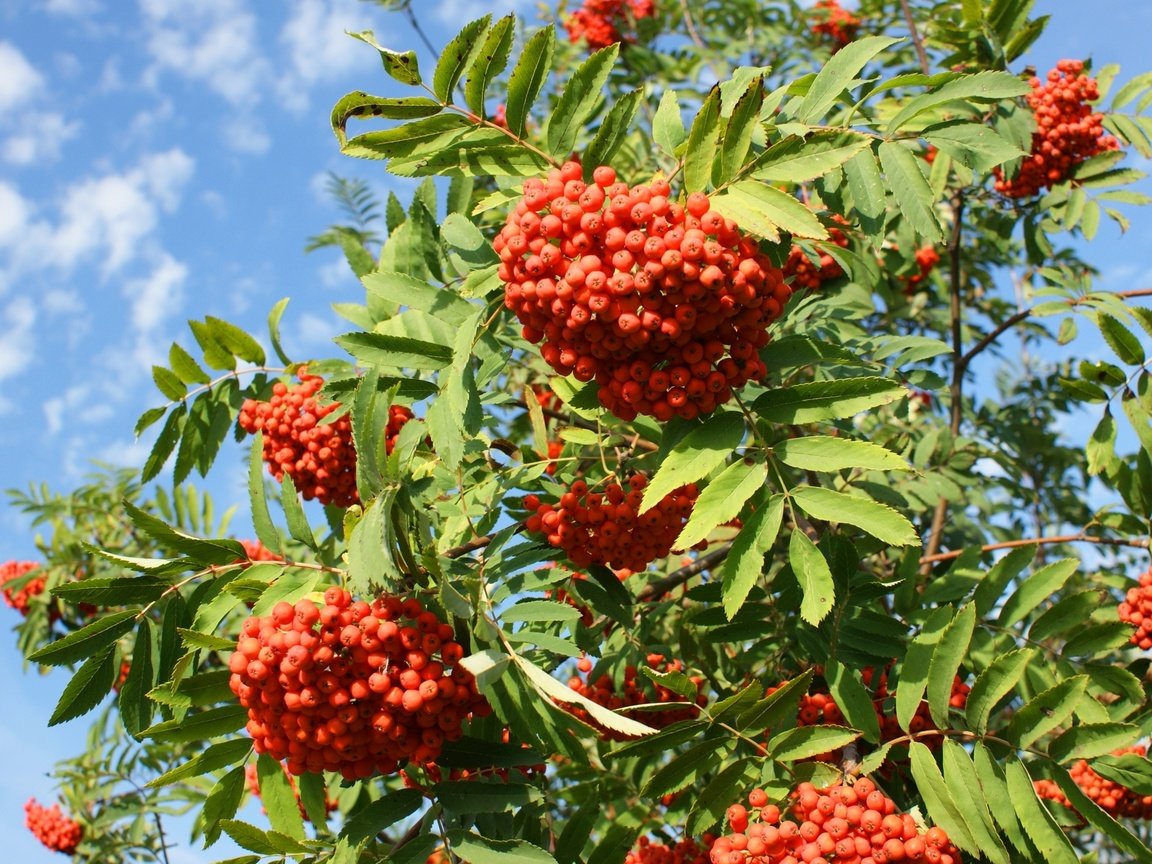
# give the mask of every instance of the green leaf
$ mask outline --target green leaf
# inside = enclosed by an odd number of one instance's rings
[[[767,744],[767,751],[775,761],[788,762],[811,758],[843,747],[860,737],[860,733],[844,727],[832,725],[798,727],[781,732],[772,737]]]
[[[835,586],[828,563],[823,554],[801,529],[795,528],[790,535],[788,560],[803,595],[800,610],[801,619],[814,626],[824,619],[831,610],[835,601]]]
[[[194,383],[211,384],[211,378],[199,365],[193,357],[177,343],[172,343],[169,350],[169,365],[182,382],[190,384]]]
[[[595,52],[577,68],[563,88],[548,122],[546,138],[548,152],[559,158],[566,159],[574,147],[581,129],[602,96],[602,91],[619,53],[619,43],[614,43]]]
[[[706,190],[711,184],[713,167],[718,148],[720,132],[720,96],[718,87],[713,87],[697,113],[690,128],[683,166],[684,190],[689,193]]]
[[[475,130],[475,124],[457,114],[442,114],[417,120],[384,130],[365,133],[350,139],[341,147],[341,153],[357,158],[378,159],[402,158],[422,155],[435,152],[446,143],[467,130]]]
[[[943,774],[946,787],[959,813],[975,840],[980,854],[995,864],[1012,864],[1012,859],[1000,838],[993,820],[972,759],[961,745],[950,739],[944,739],[942,747]]]
[[[978,73],[954,78],[932,91],[910,100],[887,125],[886,134],[890,135],[923,112],[957,101],[999,101],[1028,94],[1030,90],[1028,83],[1018,76],[999,71],[985,71]]]
[[[743,604],[756,581],[763,573],[764,557],[774,544],[779,533],[784,509],[784,494],[775,494],[766,500],[758,500],[756,508],[734,540],[724,564],[722,580],[722,594],[724,611],[727,618],[732,620]]]
[[[1116,317],[1100,311],[1097,316],[1097,322],[1100,328],[1102,336],[1121,361],[1129,365],[1138,366],[1143,364],[1145,360],[1145,354],[1139,339],[1123,324]]]
[[[1036,554],[1036,546],[1014,549],[997,561],[980,582],[973,594],[973,601],[979,616],[985,616],[999,603],[1008,584],[1018,576],[1031,562]]]
[[[901,213],[915,232],[929,242],[938,242],[942,237],[942,230],[933,206],[934,196],[922,168],[923,161],[915,156],[912,151],[898,143],[885,141],[879,145],[879,156],[888,188],[892,191]]]
[[[143,618],[138,625],[131,656],[129,670],[118,695],[118,706],[125,729],[134,738],[151,723],[154,706],[146,694],[154,685],[155,671],[153,665],[153,639],[152,632],[154,625],[151,619]],[[177,612],[170,604],[165,611],[165,615],[176,616]]]
[[[1032,850],[1027,841],[1017,820],[1003,772],[983,741],[977,741],[973,746],[973,760],[982,791],[989,806],[989,812],[1013,846],[1028,860],[1032,860]]]
[[[1106,723],[1085,723],[1071,727],[1057,737],[1049,744],[1048,751],[1049,756],[1058,762],[1064,763],[1077,759],[1088,759],[1108,755],[1119,748],[1133,744],[1141,735],[1140,727],[1124,723],[1104,722]]]
[[[173,401],[178,401],[184,399],[187,393],[187,387],[176,374],[162,366],[152,365],[152,377],[154,382],[163,395]]]
[[[257,365],[263,365],[266,359],[264,350],[255,339],[239,327],[221,319],[211,316],[205,316],[205,322],[209,332],[214,339],[232,353],[236,357]]]
[[[1026,748],[1049,732],[1063,725],[1076,709],[1085,696],[1090,679],[1087,675],[1077,675],[1066,679],[1026,701],[1016,712],[1001,733],[1002,737],[1021,748]]]
[[[370,45],[379,51],[386,73],[399,82],[409,85],[419,85],[422,81],[419,71],[415,51],[398,52],[383,48],[376,41],[372,31],[348,32],[347,34]]]
[[[284,352],[281,343],[279,325],[290,298],[285,297],[276,303],[269,313],[268,320],[269,338],[274,351],[280,361],[286,365],[290,364],[291,360]]]
[[[704,488],[694,505],[688,521],[672,548],[687,549],[704,539],[718,526],[726,523],[738,516],[745,502],[763,486],[767,479],[767,464],[760,462],[751,462],[741,459],[728,466]]]
[[[279,532],[272,521],[265,494],[263,451],[263,433],[258,431],[254,438],[249,460],[248,483],[249,498],[254,528],[259,541],[272,552],[282,556],[282,540]]]
[[[483,39],[487,35],[491,18],[490,14],[465,24],[461,31],[447,44],[441,53],[433,74],[432,89],[437,98],[445,103],[451,101],[453,92],[460,78],[471,64],[484,44]]]
[[[1027,154],[1001,136],[993,129],[981,123],[951,122],[926,129],[923,133],[924,139],[963,165],[977,172],[987,172],[996,167]]]
[[[488,89],[493,80],[507,66],[515,34],[516,17],[510,13],[497,21],[488,34],[471,68],[468,72],[465,84],[465,99],[468,106],[477,116],[485,116],[485,101]]]
[[[863,684],[857,672],[846,667],[835,660],[830,660],[825,666],[824,676],[829,686],[830,693],[842,711],[847,722],[854,728],[860,730],[867,741],[877,744],[882,736],[875,707],[871,694]]]
[[[169,414],[145,462],[141,472],[141,482],[145,484],[156,477],[178,442],[182,433],[187,414],[187,405],[182,402],[175,407]]]
[[[538,846],[523,840],[500,840],[490,839],[475,833],[457,830],[448,832],[447,838],[448,844],[454,854],[467,864],[555,864],[555,859],[547,852]]]
[[[786,440],[775,446],[774,453],[779,460],[785,464],[801,470],[823,472],[835,472],[847,469],[858,469],[885,471],[911,471],[911,465],[901,456],[876,444],[832,436],[807,436]]]
[[[352,118],[417,119],[435,115],[443,111],[443,105],[435,100],[425,97],[416,96],[404,97],[385,97],[377,96],[361,91],[355,91],[347,94],[340,99],[333,108],[331,114],[331,126],[340,144],[346,143],[346,124]]]
[[[577,704],[586,711],[594,722],[606,728],[624,735],[633,736],[643,736],[655,734],[655,730],[642,723],[610,710],[572,690],[558,681],[549,674],[522,656],[514,655],[513,659],[530,681],[534,684],[550,699],[565,704]]]
[[[177,782],[201,776],[245,759],[252,750],[252,743],[250,739],[243,738],[226,741],[213,744],[184,763],[149,781],[146,785],[151,788],[159,788]]]
[[[942,776],[928,747],[919,741],[912,741],[908,745],[912,775],[916,786],[934,822],[945,830],[953,843],[960,849],[978,856],[984,851],[980,848]]]
[[[851,43],[835,53],[823,66],[811,84],[795,115],[795,119],[802,123],[812,124],[823,117],[836,101],[844,90],[852,85],[857,75],[868,62],[901,39],[876,36],[866,36]]]
[[[155,539],[163,547],[211,564],[227,565],[245,557],[246,553],[239,541],[228,539],[202,539],[175,528],[126,500],[122,503],[124,510],[137,527]]]
[[[258,755],[256,768],[261,799],[273,830],[297,840],[305,839],[303,821],[297,801],[296,794],[283,765],[265,752]]]
[[[219,822],[225,833],[240,847],[262,855],[280,855],[288,853],[303,853],[308,851],[306,847],[287,836],[274,831],[264,831],[245,822],[231,819],[226,819]]]
[[[855,209],[860,218],[861,229],[870,234],[878,234],[882,232],[886,208],[886,190],[875,155],[870,148],[861,151],[844,163],[844,170]]]
[[[148,576],[138,577],[91,577],[58,585],[50,593],[68,603],[91,603],[99,605],[113,605],[122,606],[137,603],[147,603],[158,599],[173,586],[171,581]]]
[[[502,611],[499,616],[504,623],[523,622],[551,622],[572,621],[580,618],[581,612],[570,604],[547,600],[523,600]]]
[[[1117,783],[1141,795],[1152,795],[1152,760],[1134,753],[1126,753],[1119,755],[1106,755],[1093,760],[1090,767],[1102,776]]]
[[[1069,804],[1094,828],[1108,838],[1134,862],[1152,862],[1152,849],[1143,841],[1090,798],[1065,771],[1056,770],[1051,773],[1055,781],[1068,800]]]
[[[98,653],[94,654],[73,674],[56,705],[48,722],[49,727],[86,714],[98,705],[110,691],[119,671],[119,665],[115,663],[116,653],[114,645],[109,645]]]
[[[522,807],[540,803],[544,797],[539,789],[526,783],[486,783],[470,781],[436,783],[432,788],[433,797],[452,813],[459,814],[499,813],[517,810]]]
[[[555,49],[555,26],[550,24],[536,32],[528,39],[520,53],[520,58],[509,77],[506,104],[506,118],[509,129],[515,136],[522,137],[525,133],[528,114],[547,79],[551,66]]]
[[[51,666],[66,665],[90,657],[111,645],[123,635],[132,630],[136,622],[137,610],[125,610],[112,613],[98,619],[44,647],[27,655],[29,661]]]
[[[285,473],[282,478],[279,498],[289,532],[292,537],[310,548],[316,548],[316,541],[309,524],[291,475]]]
[[[827,521],[853,525],[887,544],[895,546],[920,546],[920,540],[913,525],[899,512],[872,499],[840,492],[821,487],[800,486],[790,491],[792,498],[804,511],[814,518]]]
[[[247,709],[240,705],[227,705],[193,714],[189,714],[182,719],[169,720],[155,725],[144,731],[142,735],[159,743],[181,743],[216,738],[233,732],[243,727],[248,720]]]
[[[949,728],[949,704],[953,683],[961,664],[967,655],[975,627],[976,613],[974,605],[970,603],[960,609],[941,635],[934,648],[928,674],[927,692],[928,706],[933,720],[939,728]]]
[[[460,257],[471,266],[480,267],[495,263],[498,259],[489,241],[469,219],[460,213],[450,213],[440,225],[440,235],[442,240],[452,246]],[[433,307],[422,310],[449,323],[462,322],[475,313],[477,307],[445,289],[431,288],[438,295],[448,294],[453,301],[441,297],[430,298]],[[405,302],[411,308],[417,308],[409,297]],[[417,283],[422,289],[427,283]]]
[[[1006,778],[1012,806],[1024,831],[1040,852],[1046,864],[1078,864],[1079,859],[1070,842],[1038,797],[1026,767],[1013,755],[1009,755],[1006,766]]]
[[[1095,611],[1105,604],[1105,593],[1100,590],[1090,590],[1067,596],[1042,613],[1032,624],[1027,632],[1030,641],[1039,642],[1058,634],[1063,634],[1087,621]]]
[[[657,145],[669,156],[676,156],[676,151],[687,137],[676,92],[670,89],[664,91],[652,121],[653,139]]]
[[[413,789],[402,789],[389,792],[376,800],[351,812],[338,836],[354,843],[373,837],[378,833],[419,810],[423,800],[422,793]]]
[[[352,332],[337,337],[333,340],[354,357],[365,364],[399,369],[438,370],[450,364],[452,357],[451,347],[418,339],[367,332]]]
[[[640,515],[653,507],[668,494],[686,484],[700,480],[725,461],[744,439],[746,429],[743,415],[738,412],[723,412],[714,414],[693,429],[673,447],[646,487],[639,511]]]
[[[614,102],[589,145],[584,150],[583,163],[588,180],[597,166],[610,164],[612,158],[626,140],[644,95],[643,88],[638,88],[624,94]]]
[[[657,797],[678,792],[699,781],[702,776],[715,770],[721,765],[733,746],[733,742],[720,738],[715,738],[699,742],[684,753],[675,757],[655,772],[641,790],[641,796],[646,798]]]
[[[1012,595],[1004,602],[997,622],[1004,627],[1009,627],[1017,623],[1038,607],[1041,601],[1052,596],[1060,590],[1078,567],[1080,563],[1078,559],[1068,558],[1047,565],[1037,570],[1023,581]]]
[[[734,221],[744,230],[773,242],[779,242],[781,230],[800,238],[828,239],[828,232],[811,210],[793,196],[758,181],[740,181],[730,185],[724,192],[710,198],[712,208]]]
[[[1037,652],[1032,647],[1009,652],[999,656],[986,668],[977,677],[968,696],[965,708],[967,721],[971,730],[977,734],[982,735],[987,732],[989,717],[994,706],[1004,697],[1013,690]]]
[[[906,389],[897,382],[877,377],[863,377],[804,383],[770,390],[759,397],[752,403],[752,410],[770,422],[786,425],[795,425],[833,419],[846,419],[866,410],[892,402],[907,395]]]
[[[751,177],[774,183],[803,183],[822,177],[858,156],[871,159],[873,166],[876,162],[870,155],[862,152],[870,146],[873,139],[867,135],[849,131],[819,130],[804,138],[793,135],[787,136],[775,143],[755,160]],[[882,187],[879,199],[883,199]]]
[[[949,607],[940,607],[930,613],[920,632],[909,645],[900,668],[899,684],[895,692],[895,703],[897,720],[901,728],[907,731],[921,703],[927,684],[931,662],[936,646],[953,619],[953,610]]]
[[[721,145],[720,169],[717,182],[724,183],[737,174],[743,166],[759,123],[759,117],[764,100],[763,73],[756,73],[749,81],[746,88],[732,109],[725,128]]]

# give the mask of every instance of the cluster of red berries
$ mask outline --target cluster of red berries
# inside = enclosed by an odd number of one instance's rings
[[[995,189],[1013,199],[1030,197],[1068,178],[1074,168],[1101,152],[1118,149],[1120,143],[1112,136],[1104,133],[1101,113],[1094,113],[1089,104],[1100,96],[1095,79],[1083,75],[1083,61],[1066,59],[1058,62],[1056,68],[1049,72],[1046,81],[1033,77],[1030,82],[1033,91],[1026,98],[1035,115],[1037,128],[1033,135],[1031,152],[1023,161],[1017,174],[1011,181],[1004,178],[1001,170],[997,167]]]
[[[616,182],[615,170],[602,165],[594,170],[594,184],[582,183],[582,166],[570,161],[543,180],[534,177],[524,183],[524,194],[493,243],[501,260],[499,275],[505,283],[505,305],[518,315],[526,340],[540,344],[541,356],[557,373],[599,383],[599,402],[621,419],[631,420],[641,413],[665,421],[676,415],[689,419],[712,411],[749,380],[761,380],[768,371],[756,352],[768,342],[767,326],[778,317],[791,292],[779,270],[735,224],[712,209],[704,193],[692,193],[684,205],[669,200],[670,186],[663,178],[635,187]]]
[[[245,767],[245,777],[247,786],[250,793],[257,798],[261,798],[257,768],[254,763],[248,763]],[[304,806],[294,778],[285,771],[295,798],[300,815],[305,820],[311,820]],[[339,807],[336,799],[326,795],[325,804],[326,812],[331,813]]]
[[[583,39],[591,50],[596,50],[618,42],[634,41],[633,33],[635,21],[652,17],[655,13],[654,0],[585,0],[584,5],[569,16],[565,23],[570,42],[574,44]]]
[[[465,651],[454,639],[453,629],[414,598],[404,600],[384,594],[371,603],[353,600],[346,590],[336,587],[325,590],[323,609],[308,599],[275,604],[269,616],[247,618],[229,661],[230,686],[248,712],[247,729],[258,751],[286,761],[289,773],[338,771],[348,780],[395,772],[402,761],[429,762],[438,757],[444,741],[458,738],[465,718],[490,714],[490,706],[478,692],[473,676],[458,664]]]
[[[1070,776],[1087,797],[1108,813],[1117,818],[1152,819],[1152,795],[1142,795],[1100,775],[1091,768],[1086,760],[1078,760],[1069,770]],[[1038,796],[1055,801],[1069,808],[1074,809],[1058,785],[1053,781],[1042,779],[1033,782]],[[1133,753],[1142,757],[1148,752],[1143,745],[1116,750],[1113,754],[1118,756],[1127,753]]]
[[[319,376],[309,375],[303,367],[298,372],[299,384],[290,386],[282,382],[276,382],[270,402],[246,399],[239,415],[239,426],[248,433],[263,432],[263,455],[271,474],[279,481],[288,473],[304,499],[347,508],[359,500],[356,484],[356,457],[349,417],[345,415],[325,424],[324,418],[341,408],[339,403],[319,404],[314,397],[324,382]],[[387,451],[391,452],[400,429],[413,417],[411,411],[404,406],[392,405],[385,433]]]
[[[878,679],[872,666],[862,670],[861,676],[864,684],[872,689],[872,700],[881,734],[881,741],[890,741],[906,735],[895,716],[884,712],[886,699],[895,695],[895,690],[889,692],[887,685],[887,670],[882,670]],[[832,696],[824,691],[804,694],[800,699],[797,722],[798,726],[839,725],[844,723],[844,715]],[[909,724],[908,732],[912,735],[938,729],[932,718],[927,703],[921,702]],[[964,709],[971,688],[958,677],[954,677],[949,703],[952,708]],[[942,746],[942,736],[927,735],[918,739],[930,747]],[[816,757],[820,761],[839,761],[841,753],[837,751]],[[772,694],[779,687],[767,688],[766,695]]]
[[[691,514],[699,491],[692,483],[671,492],[644,514],[637,515],[647,481],[643,474],[633,474],[627,482],[627,491],[617,482],[608,483],[601,492],[590,492],[585,480],[576,480],[556,504],[541,502],[536,494],[525,496],[525,507],[536,512],[525,523],[527,531],[544,534],[550,545],[565,550],[572,565],[580,569],[596,564],[638,572],[644,570],[650,562],[667,556]]]
[[[1124,601],[1119,604],[1118,611],[1119,619],[1135,626],[1136,630],[1131,637],[1131,643],[1145,650],[1152,650],[1152,568],[1140,576],[1138,586],[1128,590]]]
[[[659,703],[684,702],[683,696],[655,682],[643,686],[636,666],[630,665],[625,668],[622,690],[618,690],[610,675],[603,674],[594,681],[588,681],[579,674],[572,676],[568,683],[570,689],[601,706],[613,711],[637,705]],[[694,719],[700,714],[694,707],[681,706],[664,710],[648,711],[631,715],[652,728],[661,729],[680,721]],[[609,740],[621,740],[628,737],[613,730],[603,729],[580,705],[566,705],[565,709],[586,723],[599,729],[602,737]],[[684,670],[680,660],[667,661],[662,654],[652,653],[646,657],[649,667],[663,673]],[[702,707],[708,702],[701,690],[704,679],[694,676],[691,680],[697,687],[696,705]],[[580,672],[586,677],[593,667],[589,658],[580,658],[577,665]]]
[[[783,275],[789,282],[793,291],[803,288],[810,290],[818,290],[824,282],[843,276],[845,271],[832,255],[820,249],[818,263],[814,262],[801,247],[793,245],[783,267]],[[839,228],[831,227],[829,231],[829,241],[840,248],[848,247],[848,239]]]
[[[855,39],[861,21],[853,14],[840,6],[838,0],[818,0],[812,8],[818,17],[811,25],[811,30],[815,35],[828,37],[837,49],[844,47]]]
[[[37,802],[35,798],[30,798],[24,805],[26,826],[41,843],[50,850],[72,855],[80,843],[83,835],[83,829],[80,824],[64,815],[58,803],[49,808],[44,807]]]
[[[624,864],[708,864],[709,860],[708,850],[716,838],[709,834],[704,834],[699,844],[691,837],[683,838],[671,846],[653,842],[647,837],[641,837],[634,848],[627,854]]]
[[[748,796],[749,807],[736,803],[726,811],[731,833],[716,839],[710,850],[711,864],[860,864],[883,864],[900,861],[958,864],[962,860],[944,830],[935,826],[922,834],[911,814],[897,814],[895,803],[868,778],[859,778],[851,785],[839,783],[820,789],[807,782],[799,784],[790,796],[791,804],[784,813],[774,804],[769,804],[765,790],[755,789]]]
[[[19,587],[15,587],[8,584],[41,566],[37,562],[23,561],[9,561],[0,564],[0,583],[3,587],[3,595],[5,603],[11,608],[18,610],[22,615],[27,616],[29,612],[31,599],[44,591],[46,582],[43,576],[32,577]]]
[[[925,280],[939,263],[941,259],[939,252],[931,245],[927,245],[918,249],[915,253],[915,261],[919,271],[904,277],[904,293],[909,294],[914,293],[917,287]]]

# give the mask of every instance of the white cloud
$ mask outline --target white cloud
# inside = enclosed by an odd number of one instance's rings
[[[171,212],[178,204],[184,188],[193,171],[194,161],[181,150],[174,149],[145,157],[136,168],[122,174],[112,174],[82,182],[68,191],[61,207],[61,222],[50,238],[57,262],[67,269],[91,255],[104,253],[103,273],[108,276],[139,255],[142,241],[156,228],[160,210]]]
[[[529,0],[442,0],[435,10],[435,17],[444,24],[453,25],[458,29],[464,23],[491,12],[495,18],[510,12],[524,13],[535,5]]]
[[[317,272],[320,282],[325,288],[332,289],[343,287],[355,287],[357,280],[349,265],[342,254],[329,263],[319,268]]]
[[[126,281],[122,292],[130,303],[132,326],[142,335],[150,335],[168,318],[179,311],[182,303],[183,286],[188,274],[187,267],[166,253],[162,253],[152,273],[143,278]]]
[[[303,353],[307,353],[313,349],[322,347],[331,350],[333,336],[344,330],[338,330],[334,321],[330,318],[311,313],[304,313],[298,320],[296,331],[299,339],[304,344],[298,349]]]
[[[0,113],[12,110],[34,97],[44,84],[44,80],[41,75],[15,46],[7,42],[0,41]]]
[[[236,152],[254,155],[261,155],[267,152],[271,146],[271,139],[260,120],[250,116],[238,116],[224,122],[221,126],[224,142],[230,149]]]
[[[84,303],[79,293],[73,290],[58,289],[45,292],[42,297],[41,305],[45,313],[51,315],[71,315],[84,310]]]
[[[161,72],[169,72],[202,82],[232,104],[245,104],[258,100],[261,82],[268,76],[267,63],[259,54],[257,47],[257,23],[255,15],[241,0],[198,0],[194,4],[183,0],[140,0],[147,30],[146,45],[154,63],[144,78],[153,84]]]
[[[36,311],[31,300],[26,297],[15,297],[0,313],[0,324],[3,328],[4,337],[0,342],[0,381],[17,374],[29,365],[34,358],[35,342],[33,329],[36,321]]]
[[[75,136],[81,125],[77,122],[67,122],[62,114],[53,112],[41,115],[37,121],[36,131],[25,131],[11,136],[3,144],[2,154],[5,161],[18,165],[46,164],[58,160],[64,143]]]
[[[73,17],[85,16],[101,9],[100,4],[95,0],[44,0],[44,9],[50,13]]]
[[[23,234],[29,220],[29,205],[17,189],[0,180],[0,248],[14,244]]]
[[[369,28],[368,10],[360,0],[302,0],[296,3],[280,34],[280,40],[288,50],[289,74],[280,81],[278,88],[280,98],[290,109],[301,110],[308,105],[307,91],[313,84],[333,80],[358,67],[367,69],[379,62],[376,54],[347,35],[346,31],[360,31]]]

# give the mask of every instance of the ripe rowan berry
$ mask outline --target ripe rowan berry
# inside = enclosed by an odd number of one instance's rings
[[[1086,760],[1080,759],[1068,770],[1072,779],[1089,798],[1115,818],[1152,819],[1152,795],[1142,795],[1100,775],[1092,769]],[[1046,779],[1034,780],[1034,786],[1039,796],[1059,803],[1075,811],[1061,789],[1055,782]],[[1113,755],[1134,754],[1143,757],[1148,753],[1145,746],[1139,745],[1114,751]]]
[[[290,386],[282,382],[275,383],[270,401],[244,400],[238,419],[239,427],[251,434],[263,432],[263,455],[270,472],[279,483],[287,473],[305,500],[317,499],[324,504],[347,507],[359,500],[356,484],[356,457],[349,416],[345,415],[326,423],[326,418],[341,407],[339,403],[319,404],[314,397],[324,381],[318,376],[308,374],[304,366],[298,370],[299,384]],[[400,430],[413,416],[409,409],[400,405],[392,405],[385,433],[386,451],[391,453]]]
[[[490,714],[490,706],[479,693],[472,675],[458,665],[464,648],[451,639],[453,630],[415,600],[382,595],[371,603],[353,601],[348,591],[335,586],[324,591],[325,605],[321,610],[307,598],[294,603],[291,616],[278,605],[269,616],[249,618],[242,626],[235,653],[229,658],[230,686],[248,712],[247,728],[256,750],[285,761],[290,774],[333,770],[350,779],[394,772],[404,762],[428,763],[438,757],[444,740],[459,738],[465,718]],[[436,636],[435,651],[428,652],[420,647],[429,636]]]
[[[1093,112],[1089,103],[1100,97],[1095,79],[1083,75],[1083,61],[1061,59],[1044,81],[1034,76],[1030,82],[1032,91],[1026,98],[1035,116],[1037,127],[1033,134],[1030,154],[1023,161],[1015,177],[1006,180],[1000,167],[995,168],[995,189],[1010,198],[1028,198],[1067,179],[1076,167],[1099,153],[1120,148],[1117,139],[1104,131],[1102,114]]]
[[[840,49],[854,40],[861,22],[854,14],[840,6],[838,0],[817,0],[813,7],[813,11],[817,18],[810,27],[812,33],[829,38],[834,46],[834,51]]]
[[[1128,590],[1124,600],[1119,604],[1118,611],[1120,620],[1130,623],[1136,628],[1130,639],[1131,643],[1145,650],[1152,650],[1152,567],[1139,577],[1138,585]]]
[[[683,696],[655,682],[641,685],[636,666],[626,667],[621,688],[617,689],[617,683],[607,674],[600,675],[594,682],[588,675],[593,665],[589,662],[577,664],[582,675],[573,675],[569,681],[569,688],[590,700],[610,710],[616,710],[634,705],[657,703],[684,702]],[[699,712],[692,707],[680,706],[656,711],[645,711],[640,718],[644,724],[656,729],[661,729],[680,721],[697,718]],[[613,730],[601,728],[580,705],[565,704],[564,709],[589,725],[599,729],[601,737],[607,740],[622,740],[627,737]],[[662,672],[683,671],[683,664],[678,660],[666,661],[663,655],[653,654],[647,658],[650,667]],[[701,691],[704,679],[692,678],[697,687],[696,705],[706,705],[706,697]]]
[[[25,824],[37,839],[48,849],[70,855],[74,854],[83,837],[83,827],[77,822],[64,815],[58,803],[48,808],[42,807],[33,796],[25,804]]]
[[[46,579],[39,575],[26,580],[18,587],[9,584],[41,566],[37,562],[25,561],[8,561],[0,565],[0,586],[3,586],[3,596],[6,604],[20,612],[25,618],[29,613],[31,599],[43,593],[46,585]]]
[[[661,180],[634,187],[616,182],[613,170],[599,165],[591,188],[563,178],[565,169],[579,177],[580,165],[570,162],[544,179],[526,180],[523,195],[492,244],[501,260],[498,273],[505,284],[505,304],[520,320],[525,338],[540,345],[541,356],[557,373],[597,382],[600,403],[626,421],[643,414],[663,419],[678,415],[688,420],[711,412],[750,380],[761,380],[767,371],[757,352],[768,342],[767,329],[792,293],[779,270],[732,221],[711,210],[705,193],[695,192],[684,206],[667,201],[668,184]],[[549,215],[558,215],[561,223],[555,236],[539,237],[540,223]],[[671,369],[683,370],[674,382]]]

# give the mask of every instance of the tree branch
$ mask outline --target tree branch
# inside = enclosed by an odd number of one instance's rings
[[[636,597],[639,602],[646,602],[659,600],[671,590],[685,583],[694,576],[724,561],[729,553],[732,545],[728,543],[698,558],[690,564],[676,570],[664,577],[645,586]]]
[[[907,25],[918,57],[921,70],[925,75],[930,75],[931,71],[927,55],[922,38],[916,26],[908,0],[900,0],[903,13]]]
[[[1036,545],[1036,546],[1080,542],[1111,546],[1144,549],[1150,549],[1150,541],[1146,539],[1130,539],[1099,537],[1086,534],[1082,533],[1046,537],[1028,538],[989,544],[980,547],[982,552]],[[966,549],[959,549],[947,552],[928,555],[921,558],[922,565],[958,558]]]

